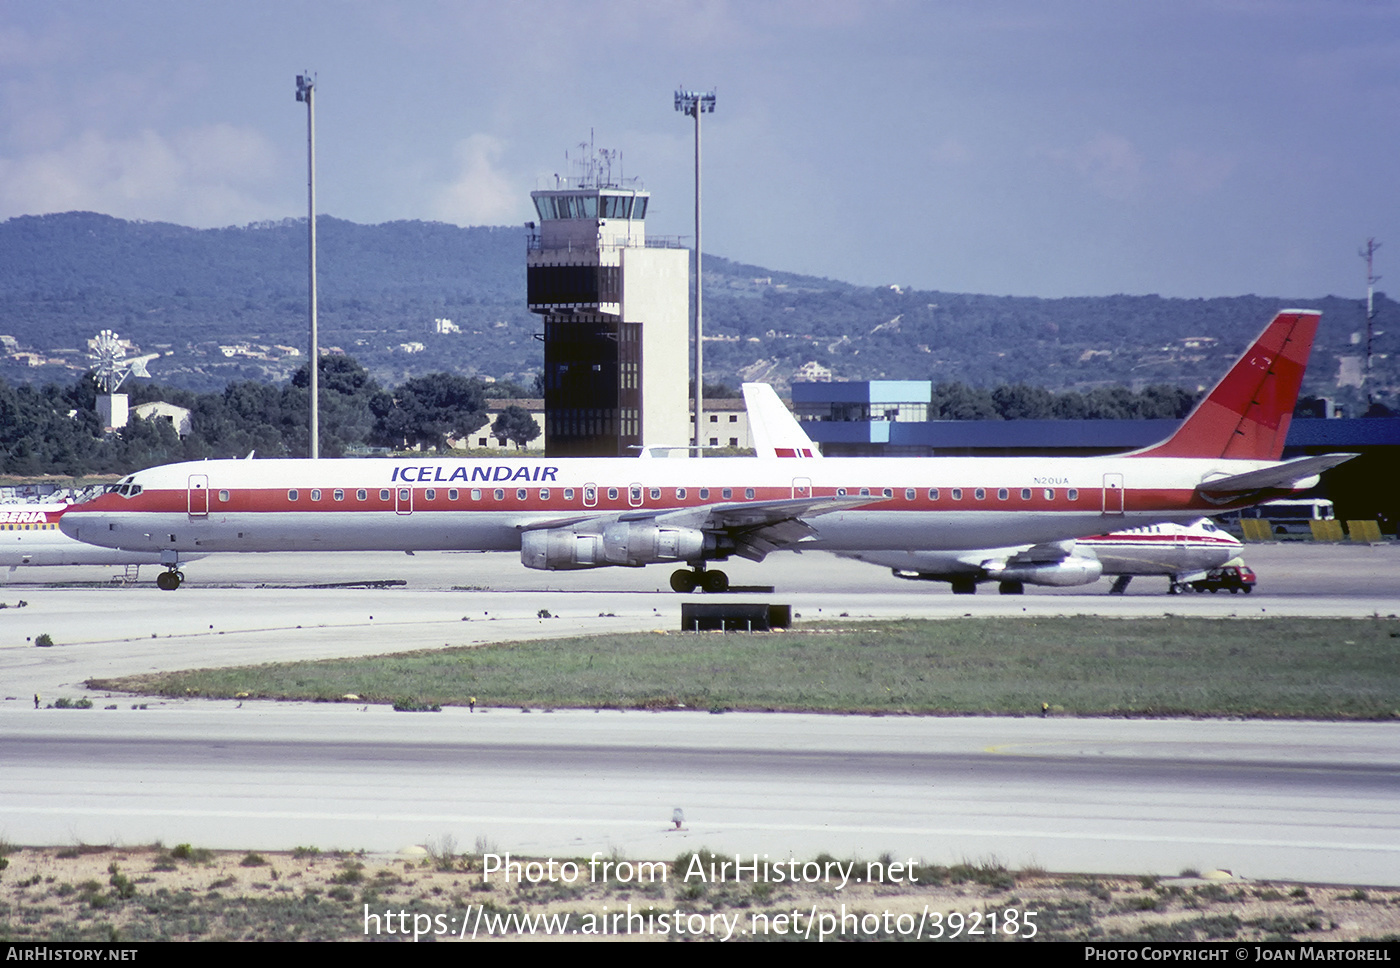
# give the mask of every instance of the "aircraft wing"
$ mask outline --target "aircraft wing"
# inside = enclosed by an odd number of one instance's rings
[[[1060,561],[1072,555],[1075,550],[1075,541],[1070,540],[1043,543],[1021,549],[1006,557],[1006,562],[1013,565],[1028,564],[1046,564]]]
[[[817,529],[805,519],[880,502],[883,498],[862,496],[841,498],[813,497],[751,502],[733,502],[679,510],[641,509],[593,515],[584,514],[529,522],[518,526],[521,531],[547,530],[569,528],[580,534],[601,533],[607,526],[616,522],[651,522],[661,526],[688,528],[725,534],[733,546],[733,554],[759,562],[770,552],[796,543],[817,533]]]
[[[1260,470],[1209,480],[1201,483],[1197,489],[1206,494],[1233,494],[1266,489],[1295,488],[1324,471],[1341,464],[1359,455],[1355,454],[1331,454],[1299,458]]]

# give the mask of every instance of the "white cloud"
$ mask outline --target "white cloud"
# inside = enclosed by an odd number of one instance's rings
[[[262,134],[252,129],[220,124],[187,129],[168,137],[147,128],[128,138],[112,138],[90,130],[64,144],[48,150],[0,160],[0,215],[8,216],[75,210],[93,210],[120,217],[168,221],[201,227],[239,223],[284,215],[287,207],[270,203],[266,192],[281,189],[275,182],[275,152]]]
[[[1170,168],[1175,181],[1188,193],[1195,195],[1209,194],[1219,189],[1238,167],[1238,159],[1231,154],[1211,153],[1187,149],[1175,149],[1170,156]]]
[[[1118,134],[1101,133],[1075,149],[1054,149],[1046,152],[1048,157],[1073,169],[1101,194],[1114,200],[1125,200],[1134,196],[1146,179],[1144,158],[1128,138]]]
[[[956,137],[946,137],[930,150],[929,159],[938,164],[957,167],[968,165],[975,160],[974,152],[963,140]]]
[[[450,183],[436,193],[431,203],[432,217],[459,225],[502,224],[519,220],[529,191],[514,184],[498,165],[504,144],[498,138],[479,134],[459,141],[453,150],[457,170]]]

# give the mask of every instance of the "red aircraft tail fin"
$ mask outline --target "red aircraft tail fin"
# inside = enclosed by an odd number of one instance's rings
[[[1315,310],[1281,310],[1208,396],[1201,401],[1174,434],[1164,442],[1133,454],[1140,457],[1221,458],[1279,461],[1321,314]]]

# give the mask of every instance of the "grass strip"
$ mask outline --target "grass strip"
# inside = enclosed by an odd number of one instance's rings
[[[483,706],[646,708],[924,714],[1030,714],[1047,702],[1054,711],[1077,715],[1175,715],[1374,719],[1400,717],[1400,621],[1392,619],[1209,619],[1180,617],[1124,619],[1085,617],[977,618],[808,626],[781,633],[638,633],[454,648],[347,659],[283,663],[90,680],[90,688],[158,695],[334,701],[353,694],[361,702],[466,705],[473,696]]]

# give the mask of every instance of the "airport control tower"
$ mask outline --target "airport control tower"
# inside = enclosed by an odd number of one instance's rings
[[[581,164],[579,176],[557,179],[557,188],[531,192],[540,221],[528,240],[527,263],[529,309],[544,316],[544,397],[547,453],[552,456],[635,456],[642,445],[685,445],[688,440],[688,380],[689,252],[676,242],[648,242],[644,229],[649,193],[615,183],[611,177],[612,152],[599,152]]]

